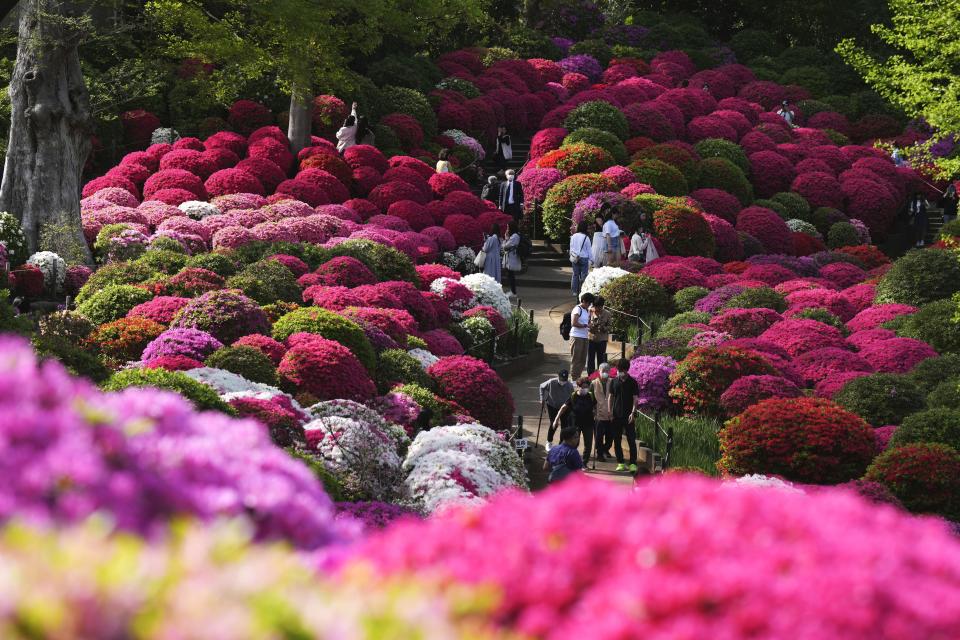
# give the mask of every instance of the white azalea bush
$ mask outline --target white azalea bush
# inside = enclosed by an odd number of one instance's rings
[[[408,350],[408,354],[415,358],[424,370],[427,369],[439,360],[439,358],[427,350],[419,348]]]
[[[218,215],[222,213],[219,208],[209,202],[199,201],[187,201],[180,204],[178,207],[187,216],[198,220],[213,215]]]
[[[478,273],[464,276],[459,282],[473,292],[476,297],[476,305],[481,306],[489,306],[494,308],[504,319],[511,318],[512,310],[510,302],[503,290],[501,284],[486,274]]]
[[[527,487],[527,480],[521,460],[509,443],[492,430],[477,423],[470,423],[436,428],[419,433],[410,446],[403,467],[407,474],[405,486],[413,503],[427,514],[455,505],[479,504],[500,490],[512,487]]]
[[[582,284],[581,293],[590,293],[597,295],[604,286],[610,282],[616,279],[629,274],[629,272],[618,267],[604,266],[590,272]]]
[[[67,265],[65,261],[56,253],[49,251],[42,251],[32,254],[27,261],[27,264],[37,267],[43,274],[44,278],[44,286],[47,291],[54,293],[62,289],[66,276]]]
[[[450,252],[444,252],[441,257],[441,260],[444,265],[463,274],[469,273],[475,270],[474,260],[477,254],[470,248],[465,246],[461,246]]]

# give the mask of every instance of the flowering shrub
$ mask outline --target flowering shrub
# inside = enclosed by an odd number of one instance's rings
[[[952,252],[934,249],[911,251],[896,261],[877,286],[876,303],[897,303],[916,306],[939,299],[949,297],[960,290],[960,262]]]
[[[657,260],[644,267],[642,273],[654,279],[670,293],[675,293],[684,288],[704,285],[706,281],[702,274],[694,268],[679,263],[667,262]]]
[[[865,479],[882,483],[910,510],[919,513],[933,513],[956,519],[960,510],[956,502],[957,493],[960,488],[960,454],[953,448],[942,444],[916,443],[889,449],[878,456],[866,471]]]
[[[721,415],[720,396],[735,380],[746,375],[775,375],[776,371],[764,358],[756,352],[736,347],[699,347],[681,361],[670,377],[671,388],[669,394],[687,415],[696,413],[716,415]]]
[[[842,372],[859,371],[871,373],[875,370],[872,365],[861,357],[846,350],[833,347],[826,347],[809,351],[795,358],[792,363],[794,367],[803,377],[805,383],[809,386],[814,386],[821,381],[831,375]]]
[[[729,334],[735,338],[744,338],[757,337],[774,324],[782,320],[782,316],[774,310],[765,308],[732,308],[723,310],[710,320],[709,324],[712,328]]]
[[[222,343],[208,333],[192,328],[179,328],[165,331],[147,345],[142,354],[141,359],[146,362],[165,356],[185,356],[202,362],[213,352],[223,347]]]
[[[726,417],[732,417],[741,413],[749,407],[769,398],[796,398],[803,395],[799,387],[789,380],[783,377],[768,375],[748,375],[735,380],[720,397],[720,404]]]
[[[629,168],[635,174],[637,181],[651,186],[658,194],[666,196],[681,196],[687,193],[689,189],[687,181],[679,169],[670,164],[654,158],[641,158],[630,164]]]
[[[791,398],[787,399],[768,399],[750,407],[729,421],[720,432],[721,458],[717,466],[724,472],[736,475],[759,473],[782,476],[790,480],[820,484],[835,484],[860,477],[873,458],[875,444],[872,429],[859,417],[826,400],[818,398]]]
[[[713,233],[709,224],[701,213],[691,208],[678,205],[671,205],[658,210],[653,214],[653,221],[654,233],[663,244],[664,249],[670,255],[711,257],[714,253],[715,246]]]
[[[374,396],[376,390],[363,365],[347,347],[317,335],[307,334],[294,334],[290,339],[291,346],[284,356],[278,368],[281,379],[319,400],[342,398],[360,401],[368,400]]]
[[[484,306],[491,307],[504,318],[509,318],[512,314],[512,308],[509,300],[503,292],[501,285],[492,278],[484,274],[470,274],[460,279],[459,284],[471,291],[475,298],[475,304],[470,306]]]
[[[907,373],[923,360],[937,357],[937,352],[925,342],[909,338],[891,338],[891,339],[875,342],[863,348],[860,353],[863,359],[870,363],[877,371],[888,373]]]
[[[467,356],[449,356],[441,359],[426,371],[434,379],[441,394],[464,407],[477,420],[496,429],[506,429],[510,427],[514,406],[510,392],[501,378],[483,361]],[[498,398],[497,402],[491,403],[490,398]]]
[[[669,388],[669,379],[677,364],[672,358],[665,356],[639,356],[630,361],[629,375],[638,383],[639,391],[637,402],[638,406],[651,410],[657,410],[667,408],[670,403],[668,394]]]
[[[285,341],[295,334],[302,333],[315,334],[339,343],[348,349],[371,372],[375,366],[375,354],[361,327],[353,321],[326,309],[314,307],[303,307],[285,314],[274,323],[271,336],[278,341]]]
[[[792,242],[791,231],[784,221],[773,210],[755,206],[746,208],[737,215],[736,231],[749,234],[760,241],[767,253],[780,254],[792,254]]]
[[[830,347],[845,349],[847,345],[841,332],[836,328],[817,321],[804,319],[787,319],[774,324],[758,337],[762,340],[767,341],[786,350],[791,356],[796,357],[813,350]]]
[[[266,314],[254,301],[234,291],[222,290],[208,292],[189,302],[179,313],[173,323],[173,328],[190,328],[205,331],[223,343],[232,343],[244,335],[269,332],[270,327]]]
[[[162,325],[169,326],[179,311],[190,302],[190,298],[171,296],[159,296],[134,307],[126,314],[128,318],[138,317],[154,321]]]
[[[603,148],[583,142],[566,144],[559,149],[547,153],[539,158],[536,167],[542,169],[554,168],[558,170],[565,176],[588,173],[598,173],[612,166],[615,161],[613,156]]]
[[[138,360],[145,347],[166,329],[162,325],[147,318],[123,318],[102,325],[96,328],[87,339],[87,343],[97,349],[110,360],[111,364],[118,366],[133,360]]]
[[[846,323],[848,328],[852,331],[862,331],[881,327],[883,324],[900,316],[911,314],[916,312],[918,308],[905,304],[881,304],[867,308],[859,313]]]
[[[628,313],[641,313],[645,315],[668,315],[672,307],[672,298],[665,288],[650,276],[635,274],[628,274],[611,280],[600,289],[600,293],[606,301],[608,308]],[[611,332],[617,336],[626,336],[630,327],[636,323],[631,316],[620,313],[613,313],[611,324]]]
[[[615,183],[608,177],[598,174],[581,174],[568,177],[550,187],[543,202],[543,216],[544,228],[550,237],[556,239],[561,239],[569,237],[570,221],[575,204],[595,192],[616,191]]]

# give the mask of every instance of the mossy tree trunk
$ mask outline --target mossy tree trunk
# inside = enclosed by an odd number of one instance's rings
[[[291,94],[288,121],[288,130],[287,135],[290,142],[291,151],[295,156],[301,150],[310,145],[310,139],[312,128],[312,103],[302,95],[300,91],[296,89]]]
[[[11,126],[0,194],[0,208],[14,214],[21,222],[30,253],[37,250],[41,232],[46,225],[66,226],[70,240],[75,239],[88,262],[92,260],[83,235],[80,214],[80,198],[82,171],[91,150],[92,120],[88,93],[80,66],[78,46],[84,34],[80,19],[71,15],[71,9],[58,0],[22,0],[20,7],[17,57],[9,89],[11,104]]]

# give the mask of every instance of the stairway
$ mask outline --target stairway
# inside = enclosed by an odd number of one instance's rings
[[[526,262],[524,271],[518,279],[518,286],[561,289],[569,289],[572,275],[572,271],[567,253],[560,247],[549,244],[541,240],[534,240],[532,253]]]
[[[513,137],[513,156],[507,163],[506,169],[513,169],[518,173],[526,162],[529,154],[530,146],[530,138],[521,138]],[[491,151],[489,156],[483,161],[482,166],[484,175],[479,185],[474,188],[475,194],[479,195],[487,176],[496,174],[499,171],[493,158],[493,152]]]
[[[930,207],[928,210],[928,223],[925,241],[927,245],[937,242],[939,238],[941,229],[944,224],[943,209],[938,207]]]

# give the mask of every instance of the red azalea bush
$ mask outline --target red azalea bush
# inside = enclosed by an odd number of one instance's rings
[[[758,474],[782,476],[789,480],[814,484],[836,484],[861,477],[874,456],[875,440],[872,429],[858,416],[825,399],[817,398],[796,398],[792,399],[769,399],[754,405],[729,421],[720,432],[721,458],[717,465],[723,472],[735,475]]]
[[[150,142],[152,132],[163,125],[160,120],[155,114],[142,109],[138,109],[125,112],[120,115],[120,121],[124,131],[124,135],[127,142],[136,147],[146,147]]]
[[[721,311],[709,321],[709,327],[729,334],[734,338],[752,338],[758,336],[771,326],[783,319],[781,315],[772,309],[764,308],[730,308]]]
[[[776,264],[752,264],[740,274],[743,280],[754,280],[762,282],[774,287],[788,281],[792,280],[797,276],[794,272],[783,266]]]
[[[350,256],[339,256],[326,262],[316,269],[314,273],[320,276],[314,284],[321,284],[329,286],[341,286],[353,288],[358,286],[377,283],[377,279],[374,273],[362,262]]]
[[[478,251],[483,243],[483,231],[477,222],[471,216],[456,214],[447,217],[443,224],[443,228],[449,231],[453,236],[457,246],[466,246]]]
[[[540,157],[551,151],[560,147],[564,139],[569,133],[567,129],[559,127],[541,129],[535,133],[530,142],[530,158],[535,159]]]
[[[813,209],[820,207],[829,207],[837,209],[843,209],[843,193],[839,183],[835,177],[827,173],[813,172],[798,175],[791,185],[791,190],[805,198]]]
[[[173,296],[158,296],[147,302],[142,303],[132,308],[127,314],[128,318],[138,317],[147,319],[168,327],[180,310],[190,302],[190,298]]]
[[[278,366],[287,350],[286,346],[271,337],[261,334],[249,334],[238,339],[230,346],[248,346],[256,349],[260,351],[270,359],[274,366]]]
[[[278,185],[286,179],[284,171],[274,162],[265,158],[247,158],[240,161],[233,169],[245,172],[253,176],[262,185],[264,194],[269,193],[273,193]]]
[[[852,264],[844,262],[836,262],[820,268],[820,276],[828,280],[837,286],[844,289],[856,285],[866,279],[866,272],[862,269]]]
[[[362,326],[371,325],[376,327],[399,344],[404,344],[408,336],[418,333],[418,323],[410,313],[401,309],[386,309],[371,307],[348,307],[342,314]]]
[[[874,367],[877,371],[885,373],[906,373],[913,369],[919,362],[929,358],[934,358],[939,355],[931,346],[924,342],[910,338],[901,338],[897,337],[872,343],[864,347],[860,352],[860,356]]]
[[[341,398],[362,402],[372,399],[376,394],[376,389],[365,368],[350,350],[337,342],[312,334],[297,333],[288,338],[289,349],[281,360],[278,371],[284,381],[309,394],[318,401]]]
[[[779,376],[767,375],[751,375],[742,377],[734,381],[720,397],[720,403],[725,415],[731,417],[738,415],[751,406],[769,398],[796,398],[803,395],[801,389],[788,379]]]
[[[433,193],[436,198],[444,198],[452,192],[459,191],[470,192],[470,186],[459,176],[451,172],[446,173],[435,173],[428,181]]]
[[[260,103],[248,100],[238,100],[230,107],[227,119],[231,126],[239,133],[244,135],[248,135],[261,127],[271,124],[273,119],[273,115],[269,109]]]
[[[854,311],[847,300],[837,292],[825,289],[806,289],[787,294],[786,299],[789,306],[784,315],[790,317],[805,309],[818,308],[825,309],[845,322],[850,320],[854,315]]]
[[[720,396],[735,380],[746,375],[777,375],[776,371],[764,357],[753,351],[737,347],[698,347],[681,361],[670,377],[671,388],[668,394],[685,414],[721,415]]]
[[[305,274],[309,270],[309,266],[302,260],[295,256],[284,254],[274,254],[266,258],[266,259],[278,262],[288,268],[295,277],[299,277]]]
[[[107,359],[108,363],[116,365],[122,365],[130,361],[139,360],[142,353],[146,346],[166,330],[166,326],[142,317],[125,317],[99,326],[86,338],[86,344],[99,350]]]
[[[848,246],[835,250],[850,256],[862,263],[865,269],[871,269],[891,263],[890,258],[874,245],[859,245],[855,246]]]
[[[306,203],[314,207],[330,203],[330,200],[325,191],[311,183],[301,179],[297,178],[285,180],[277,186],[276,193],[286,195]]]
[[[865,223],[872,235],[878,239],[883,239],[893,223],[901,201],[884,187],[868,180],[844,180],[841,184],[842,193],[844,197],[844,211],[852,218],[858,219]]]
[[[760,335],[759,339],[769,342],[787,351],[791,356],[796,357],[814,349],[833,347],[844,349],[847,345],[842,334],[837,328],[817,321],[805,319],[788,319],[776,323]]]
[[[655,212],[653,216],[654,233],[662,242],[667,253],[671,255],[712,257],[715,250],[714,238],[710,226],[701,213],[689,207],[681,205],[670,205]]]
[[[715,248],[715,257],[720,261],[737,260],[743,257],[743,248],[739,237],[734,227],[726,220],[722,218],[708,214],[704,214],[704,218],[709,225],[714,238]],[[714,288],[708,281],[707,288]]]
[[[764,207],[752,206],[744,209],[737,216],[736,228],[738,232],[746,233],[755,238],[762,244],[767,253],[782,254],[792,254],[793,246],[791,233],[785,222],[773,211]]]
[[[207,193],[201,178],[187,171],[180,169],[169,169],[159,171],[148,178],[144,185],[144,200],[156,199],[158,192],[166,190],[181,190],[186,191],[193,195],[193,200],[207,200]]]
[[[960,453],[945,444],[915,443],[889,449],[880,455],[867,470],[865,479],[883,484],[911,511],[918,513],[934,513],[953,519],[960,517],[960,505],[957,497],[960,493]]]
[[[512,395],[503,380],[483,361],[469,356],[450,356],[442,358],[427,369],[427,373],[434,379],[441,394],[463,407],[482,424],[494,429],[507,429],[511,426],[514,407]]]
[[[861,350],[877,341],[887,340],[896,337],[895,333],[888,329],[879,328],[875,329],[869,329],[855,332],[847,337],[847,341],[858,350]]]
[[[173,323],[173,328],[190,328],[205,331],[227,345],[245,335],[256,333],[265,333],[270,331],[270,324],[264,311],[251,299],[233,290],[218,290],[206,293],[194,299],[180,311]]]
[[[148,369],[164,369],[170,371],[186,371],[197,368],[203,367],[203,363],[198,360],[182,355],[166,355],[151,359],[143,363],[143,368]]]
[[[858,313],[850,320],[845,324],[853,332],[879,328],[882,324],[902,315],[908,315],[916,312],[917,308],[909,305],[893,303],[872,306]]]
[[[487,319],[493,327],[496,335],[501,335],[507,331],[507,325],[504,319],[493,307],[487,306],[478,306],[468,310],[463,313],[463,319],[476,316],[483,317]]]
[[[265,195],[264,187],[258,179],[243,169],[229,168],[214,172],[204,183],[204,187],[211,198],[236,193],[251,193],[259,195]]]
[[[555,168],[565,175],[601,172],[614,164],[614,158],[610,153],[600,147],[582,142],[564,145],[560,148],[546,153],[537,160],[536,167],[542,169]]]
[[[708,213],[722,218],[731,223],[736,223],[737,214],[741,211],[742,207],[738,199],[730,193],[717,189],[708,188],[706,189],[698,189],[690,193],[689,196],[699,203],[702,210]]]
[[[337,204],[341,204],[350,199],[350,191],[336,176],[324,170],[315,168],[308,168],[300,171],[297,175],[296,179],[309,183],[323,191],[326,195],[330,203]]]
[[[751,168],[751,177],[755,192],[758,197],[767,198],[779,192],[787,191],[796,176],[791,162],[775,151],[760,151],[749,156]]]
[[[870,373],[874,372],[874,367],[863,358],[847,350],[833,347],[810,350],[793,360],[793,365],[803,378],[806,385],[812,387],[833,374],[853,371]]]
[[[429,351],[435,355],[441,357],[463,355],[464,349],[457,339],[448,332],[442,329],[436,329],[427,332],[423,332],[420,337],[427,343]]]
[[[423,145],[424,135],[423,130],[419,123],[416,119],[409,115],[397,113],[393,113],[387,115],[380,119],[380,124],[389,127],[395,134],[399,140],[402,147],[408,150],[418,148]]]
[[[854,379],[871,375],[866,371],[844,371],[833,373],[829,375],[816,384],[814,391],[816,396],[824,398],[831,399],[850,381]]]
[[[650,276],[671,293],[675,293],[683,288],[697,286],[704,286],[706,281],[702,273],[691,267],[679,263],[657,260],[647,265],[642,269],[641,273]]]

